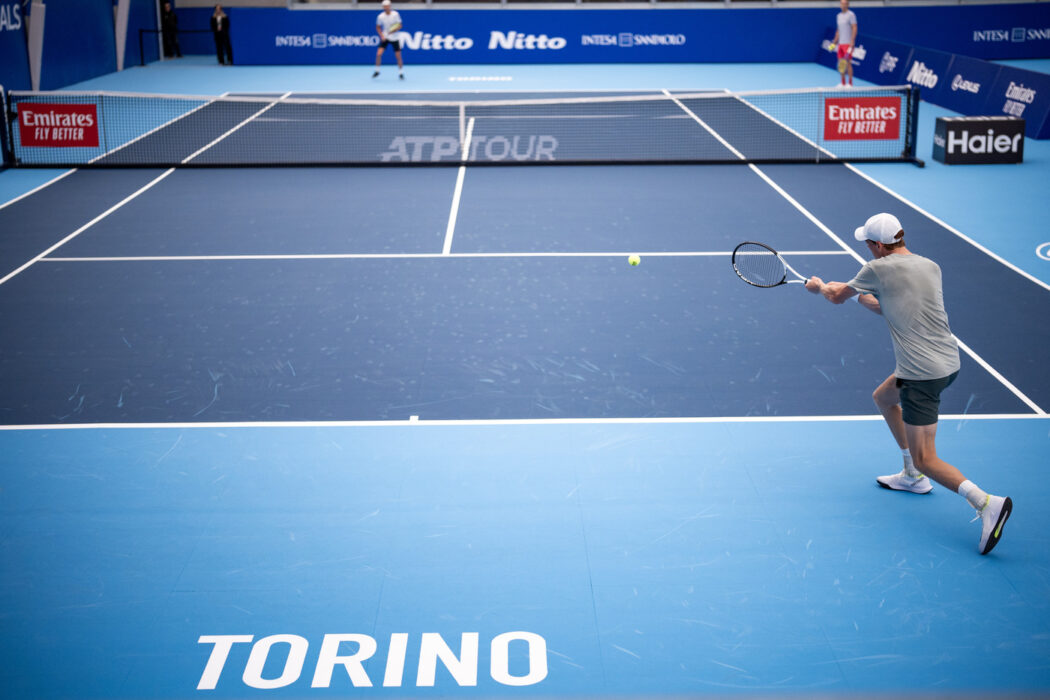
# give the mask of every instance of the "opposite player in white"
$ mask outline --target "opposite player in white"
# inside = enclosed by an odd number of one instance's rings
[[[941,270],[933,261],[910,252],[905,246],[903,229],[898,219],[887,212],[871,216],[855,233],[856,240],[865,242],[873,257],[849,283],[825,282],[814,276],[806,283],[806,289],[838,305],[855,296],[864,307],[884,317],[891,333],[896,361],[895,371],[874,391],[873,398],[903,453],[904,469],[898,474],[877,477],[878,485],[888,489],[926,494],[933,489],[927,476],[939,484],[960,494],[976,509],[983,526],[977,551],[985,555],[995,547],[1013,507],[1011,499],[988,494],[966,478],[957,468],[937,457],[935,442],[941,392],[954,381],[960,368],[958,345],[949,328],[943,297]]]
[[[375,62],[375,70],[372,76],[374,78],[379,76],[383,52],[389,44],[393,46],[398,66],[400,79],[404,79],[403,65],[401,49],[399,38],[402,22],[399,13],[391,8],[391,0],[383,0],[382,5],[383,11],[378,15],[376,28],[380,38],[380,44],[377,50]]]
[[[845,60],[847,71],[841,74],[841,85],[846,87],[848,74],[848,86],[853,87],[853,73],[852,54],[858,30],[856,15],[849,8],[849,0],[841,0],[840,4],[841,10],[836,17],[836,32],[831,45],[837,45],[837,57],[839,61]]]

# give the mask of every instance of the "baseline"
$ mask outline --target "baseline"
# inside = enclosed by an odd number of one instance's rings
[[[6,425],[0,424],[0,431],[75,430],[107,429],[204,429],[227,428],[315,428],[338,427],[401,427],[405,426],[436,427],[562,426],[583,425],[649,425],[716,424],[806,423],[879,422],[884,420],[881,415],[829,415],[825,416],[700,416],[693,417],[518,419],[421,419],[415,415],[407,419],[327,421],[266,421],[119,423],[73,423]],[[986,421],[1049,420],[1049,415],[1025,414],[944,414],[939,416],[939,421]]]

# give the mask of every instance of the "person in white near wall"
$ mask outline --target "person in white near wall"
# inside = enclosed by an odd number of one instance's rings
[[[381,42],[377,50],[375,62],[375,70],[372,76],[374,78],[380,75],[382,56],[387,46],[392,44],[398,65],[400,79],[404,80],[402,53],[399,39],[401,26],[400,14],[392,9],[390,0],[383,0],[382,5],[383,11],[378,15],[376,28]]]
[[[832,41],[832,45],[837,45],[837,59],[846,61],[847,71],[841,76],[841,85],[846,87],[848,74],[848,86],[853,87],[853,73],[852,54],[858,30],[856,15],[849,8],[849,0],[841,0],[840,5],[841,9],[836,18],[836,33]]]
[[[958,344],[950,330],[944,306],[941,269],[934,261],[910,252],[905,245],[903,228],[896,217],[886,212],[871,217],[855,231],[855,238],[866,243],[872,257],[850,282],[824,282],[814,275],[806,284],[806,289],[815,294],[820,294],[834,304],[840,304],[855,296],[862,306],[884,317],[890,330],[896,362],[895,371],[874,391],[873,398],[902,452],[904,467],[900,473],[877,477],[878,486],[892,490],[928,495],[933,489],[930,479],[964,497],[975,510],[983,525],[977,551],[986,555],[996,546],[1012,510],[1012,499],[986,493],[953,466],[938,457],[935,442],[941,393],[957,378],[960,367]]]

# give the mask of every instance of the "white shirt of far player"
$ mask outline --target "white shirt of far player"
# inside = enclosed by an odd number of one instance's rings
[[[838,44],[849,45],[853,45],[853,29],[857,24],[856,16],[852,10],[847,9],[838,13],[836,19]]]
[[[401,19],[399,14],[395,9],[390,12],[382,12],[378,15],[376,25],[381,28],[384,38],[392,41],[396,40],[396,36],[390,36],[389,28],[395,24],[401,24]]]

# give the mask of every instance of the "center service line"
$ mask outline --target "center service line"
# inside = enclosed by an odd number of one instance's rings
[[[450,255],[451,247],[456,223],[466,169],[465,163],[468,158],[475,118],[471,117],[467,125],[466,132],[463,138],[461,158],[463,164],[459,167],[452,202],[443,248],[442,255]]]

